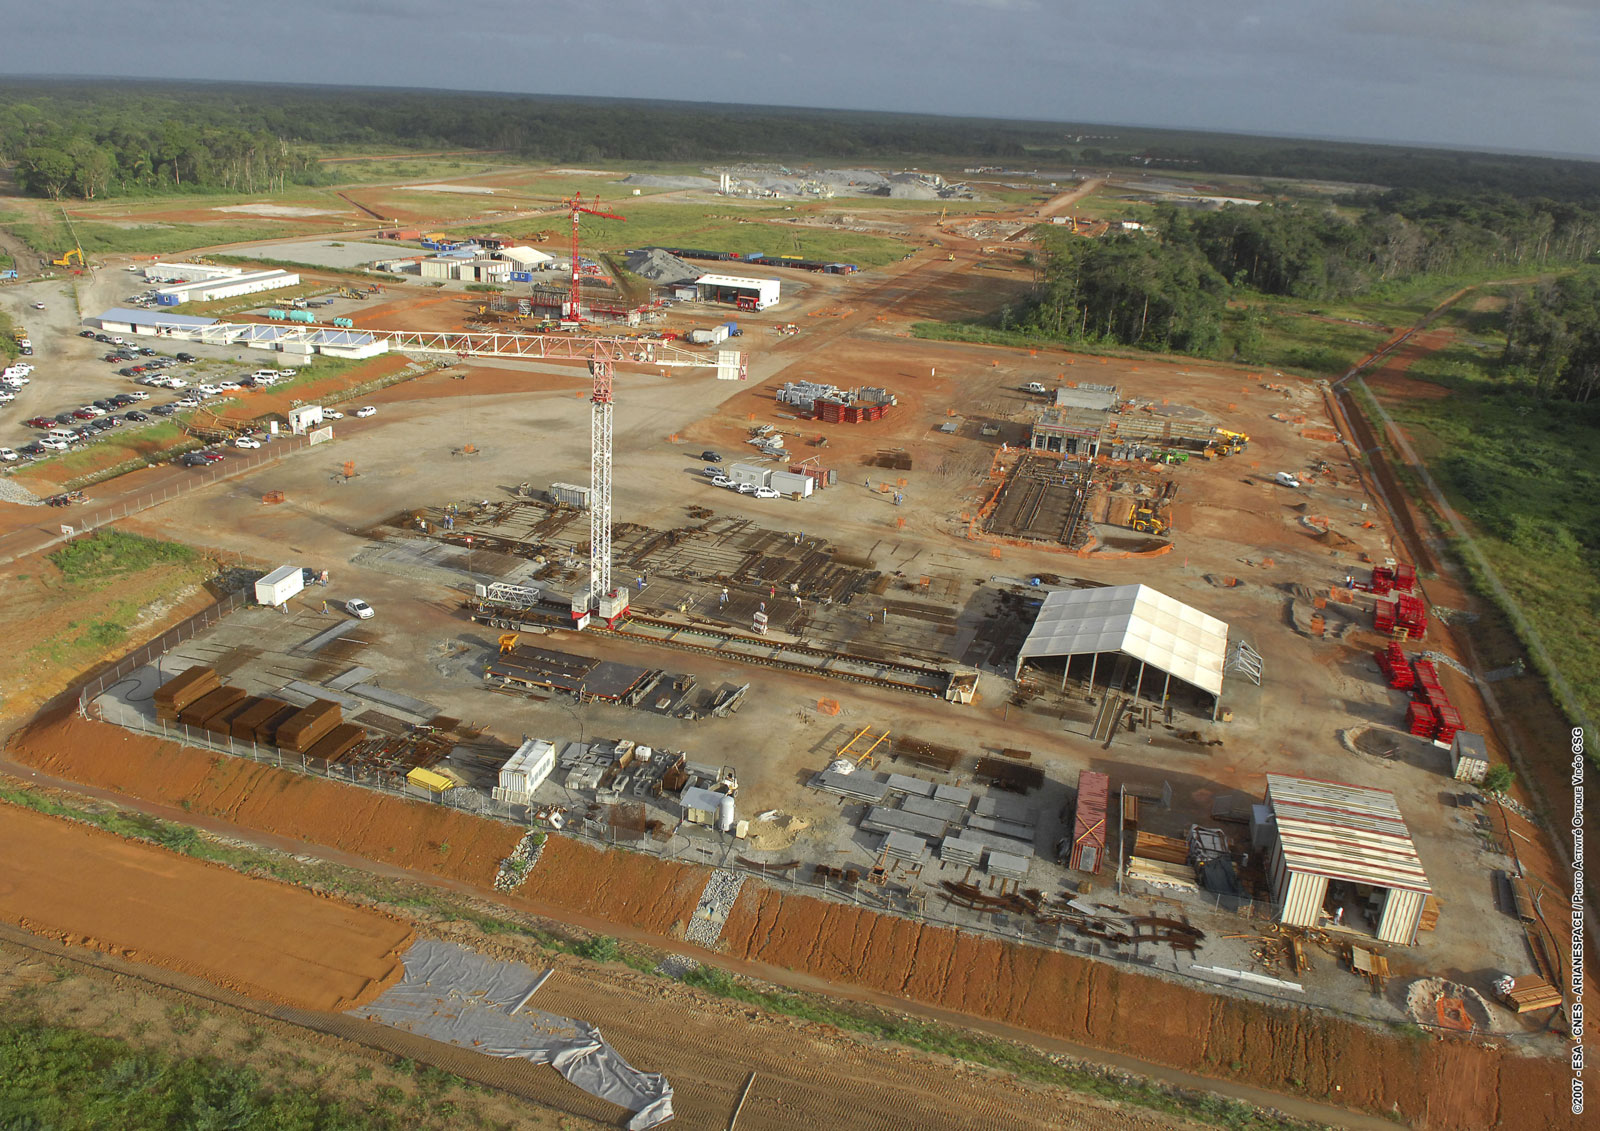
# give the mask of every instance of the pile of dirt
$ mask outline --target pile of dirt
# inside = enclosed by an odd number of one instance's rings
[[[810,828],[810,822],[800,817],[776,811],[768,814],[763,814],[750,824],[748,829],[747,844],[750,848],[760,851],[777,851],[791,846],[806,829]]]
[[[0,885],[0,918],[38,935],[203,978],[219,986],[262,999],[313,1010],[340,1010],[372,1000],[401,978],[401,956],[414,937],[410,925],[392,916],[319,896],[298,887],[252,877],[99,830],[7,805],[0,815],[0,858],[7,862],[7,881]]]
[[[1411,1125],[1440,1129],[1530,1131],[1574,1125],[1564,1102],[1565,1065],[1459,1041],[1417,1043],[1307,1009],[1275,1006],[1207,992],[1067,954],[971,935],[747,883],[722,932],[720,948],[739,960],[778,966],[885,996],[905,998],[1211,1076],[1229,1077],[1280,1092],[1326,1098],[1355,1109],[1395,1114]],[[1519,1100],[1501,1107],[1501,1090]]]
[[[688,282],[698,278],[703,272],[686,261],[659,248],[647,248],[629,252],[626,259],[626,265],[629,271],[651,281],[666,283]]]

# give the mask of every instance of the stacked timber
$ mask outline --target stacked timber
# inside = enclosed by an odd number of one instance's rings
[[[290,704],[285,703],[272,715],[255,725],[255,742],[273,745],[277,743],[279,728],[299,714],[300,709]]]
[[[358,725],[345,723],[333,727],[326,735],[305,751],[307,756],[331,763],[338,761],[366,739],[366,731]]]
[[[233,703],[209,715],[202,725],[206,730],[223,737],[231,736],[231,723],[233,719],[259,702],[259,698],[241,693],[241,697]]]
[[[178,712],[178,721],[186,726],[203,727],[208,719],[230,708],[235,707],[247,697],[247,693],[242,689],[234,687],[219,687],[217,690],[207,693]]]
[[[194,666],[171,678],[155,690],[153,698],[157,711],[157,718],[165,722],[176,722],[181,711],[204,696],[220,688],[222,683],[214,669],[204,666]]]
[[[255,699],[250,706],[231,716],[230,723],[230,735],[237,739],[252,741],[271,741],[258,735],[257,730],[260,726],[290,706],[282,701],[268,697]]]
[[[1189,847],[1186,840],[1162,836],[1141,829],[1136,835],[1132,856],[1137,859],[1151,860],[1174,864],[1187,865],[1189,861]]]
[[[337,701],[316,699],[279,725],[275,737],[275,744],[285,750],[297,753],[306,753],[319,741],[342,722],[341,708]]]

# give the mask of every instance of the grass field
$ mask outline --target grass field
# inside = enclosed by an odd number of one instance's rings
[[[627,222],[588,218],[582,223],[583,246],[597,252],[657,245],[694,247],[740,253],[796,254],[811,257],[852,262],[864,267],[878,266],[900,259],[911,246],[899,240],[850,231],[771,224],[765,221],[785,219],[801,213],[781,208],[742,208],[736,205],[706,207],[667,203],[643,204],[630,202],[619,206]],[[523,235],[554,226],[549,220],[508,224],[508,234]]]
[[[1579,702],[1563,706],[1600,718],[1600,481],[1600,405],[1544,400],[1492,376],[1489,365],[1499,346],[1482,317],[1463,312],[1457,320],[1476,324],[1482,345],[1462,338],[1414,363],[1407,376],[1431,381],[1450,391],[1448,397],[1384,398],[1389,412],[1411,434],[1415,447],[1455,509],[1471,524],[1484,556],[1543,641],[1553,663],[1572,687]]]

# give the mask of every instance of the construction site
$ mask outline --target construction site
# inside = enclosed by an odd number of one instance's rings
[[[992,278],[1026,281],[1020,249],[985,250],[1034,223],[1026,209],[970,230],[924,217],[912,255],[882,269],[758,256],[607,303],[579,221],[612,213],[577,194],[546,241],[557,280],[485,238],[453,258],[508,285],[494,296],[395,285],[392,262],[308,322],[264,304],[195,319],[115,308],[107,275],[85,283],[84,307],[136,339],[224,358],[345,350],[406,358],[406,377],[364,394],[375,416],[312,420],[245,397],[195,427],[306,435],[305,446],[120,520],[127,530],[214,549],[252,578],[197,623],[107,666],[11,739],[9,762],[42,774],[424,873],[521,912],[571,921],[716,968],[1002,1027],[1008,1037],[1097,1048],[1193,1087],[1212,1077],[1331,1125],[1515,1130],[1567,1126],[1559,868],[1527,812],[1478,788],[1506,750],[1453,614],[1469,599],[1429,566],[1390,515],[1342,402],[1322,383],[1237,366],[913,340],[907,326],[967,304]],[[295,1001],[467,1050],[488,1042],[558,1071],[576,1046],[602,1050],[540,1100],[609,1125],[790,1126],[904,1126],[903,1103],[927,1126],[1114,1126],[1088,1115],[1066,1122],[929,1069],[927,1099],[897,1082],[852,1119],[763,1061],[718,1074],[689,1063],[624,1015],[585,1016],[582,992],[546,990],[529,968],[369,924],[373,939],[329,1001]],[[374,233],[374,245],[441,244],[421,228]],[[63,914],[58,932],[120,931]]]

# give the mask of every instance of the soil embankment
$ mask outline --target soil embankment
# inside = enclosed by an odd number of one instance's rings
[[[1066,954],[978,937],[751,884],[747,884],[722,934],[721,948],[731,960],[798,972],[804,979],[949,1010],[1188,1071],[1358,1109],[1395,1114],[1411,1125],[1436,1131],[1542,1131],[1575,1125],[1567,1111],[1566,1065],[1467,1042],[1404,1038],[1315,1012],[1214,994]],[[162,742],[70,715],[37,722],[12,739],[10,756],[51,774],[162,804],[187,803],[191,812],[220,816],[247,828],[327,846],[391,866],[415,869],[488,893],[496,866],[521,833],[513,826]],[[701,866],[663,862],[553,836],[526,886],[513,895],[491,897],[538,914],[678,939],[708,873]]]
[[[216,985],[268,1001],[313,1010],[337,1011],[370,1001],[401,978],[401,955],[413,939],[410,925],[392,916],[319,896],[297,887],[255,878],[142,843],[19,808],[7,807],[0,822],[0,858],[7,865],[0,886],[0,918],[39,935],[203,978]]]

